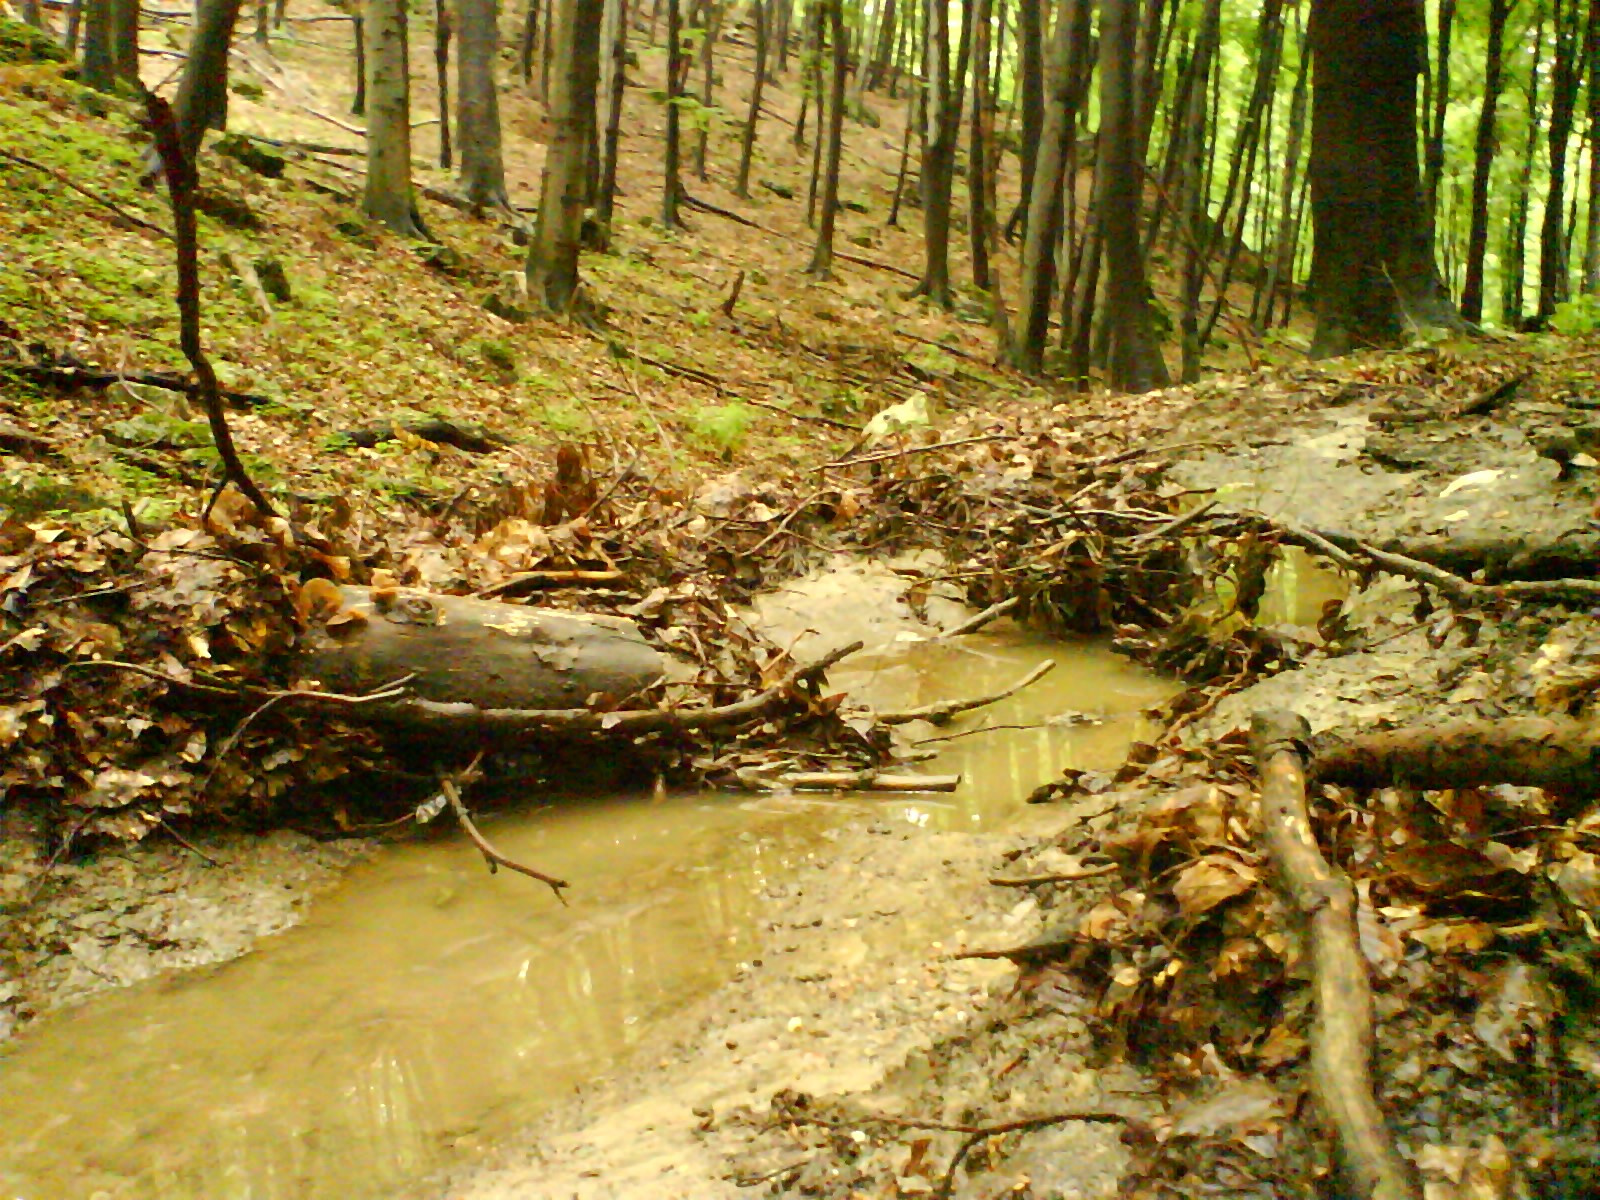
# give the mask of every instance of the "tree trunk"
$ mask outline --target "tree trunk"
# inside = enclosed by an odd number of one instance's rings
[[[849,46],[844,23],[843,0],[821,0],[826,6],[831,42],[831,68],[826,139],[826,159],[823,169],[821,208],[817,224],[817,238],[808,273],[819,278],[830,278],[833,258],[833,239],[837,209]]]
[[[42,8],[40,0],[23,0],[21,7],[21,18],[27,25],[50,32],[44,20]]]
[[[532,86],[534,55],[538,40],[539,28],[540,0],[527,0],[524,16],[520,31],[518,49],[518,67],[525,84]]]
[[[604,51],[603,77],[605,108],[604,130],[600,148],[601,159],[594,205],[600,250],[609,249],[616,197],[621,118],[625,98],[627,39],[630,10],[627,0],[605,0],[606,25],[603,31],[610,36]]]
[[[505,183],[495,65],[499,43],[498,0],[456,0],[460,32],[458,59],[458,101],[457,130],[460,146],[461,185],[466,198],[474,206],[509,206]]]
[[[1137,0],[1101,0],[1100,101],[1101,125],[1096,158],[1097,175],[1103,175],[1101,218],[1106,260],[1107,284],[1106,318],[1110,337],[1107,380],[1112,389],[1140,393],[1170,385],[1170,380],[1152,324],[1141,243],[1142,165],[1137,156],[1140,142],[1136,86]]]
[[[87,86],[101,92],[110,92],[116,83],[116,65],[113,46],[113,0],[83,0],[84,7],[81,81]]]
[[[1020,73],[1021,127],[1019,144],[1020,182],[1019,201],[1007,223],[1005,234],[1008,241],[1013,241],[1020,235],[1026,244],[1026,222],[1031,205],[1032,183],[1040,150],[1040,141],[1044,120],[1045,68],[1043,46],[1043,0],[1018,0],[1018,69]]]
[[[804,9],[802,36],[803,42],[800,66],[801,102],[794,126],[793,143],[797,148],[805,146],[808,115],[813,99],[820,106],[820,86],[817,78],[816,67],[820,58],[822,34],[821,30],[822,16],[819,0],[810,0]]]
[[[775,0],[776,7],[773,13],[769,14],[769,20],[773,21],[773,37],[777,53],[776,74],[780,76],[785,73],[787,69],[794,0]]]
[[[70,5],[67,11],[67,19],[66,28],[63,38],[63,46],[69,54],[76,54],[84,18],[84,0],[70,0]]]
[[[680,172],[680,107],[677,101],[680,96],[683,79],[683,61],[680,0],[667,0],[667,54],[662,223],[668,229],[680,228],[682,223],[678,212],[682,191]]]
[[[1342,354],[1361,347],[1400,344],[1410,328],[1459,328],[1459,319],[1442,295],[1423,214],[1417,148],[1417,81],[1425,40],[1421,0],[1313,0],[1309,33],[1314,62],[1312,150],[1310,164],[1315,252],[1312,271],[1318,323],[1311,353],[1318,357]]]
[[[550,108],[552,134],[547,148],[535,236],[530,243],[526,269],[529,292],[550,313],[570,312],[579,296],[578,262],[586,194],[587,158],[592,138],[599,67],[600,26],[603,13],[602,0],[560,0],[554,25],[553,59],[558,68],[553,74]]]
[[[352,115],[364,116],[366,103],[366,78],[365,23],[362,0],[358,0],[352,11],[353,40],[355,84],[351,108]]]
[[[1512,192],[1512,208],[1502,260],[1502,321],[1508,329],[1520,328],[1523,318],[1526,263],[1526,236],[1534,162],[1540,127],[1539,83],[1542,59],[1545,9],[1541,2],[1535,24],[1536,34],[1531,40],[1532,56],[1528,71],[1527,110],[1527,134],[1518,178]]]
[[[1272,328],[1276,300],[1280,287],[1291,294],[1294,287],[1294,258],[1297,229],[1295,214],[1299,167],[1303,143],[1310,71],[1310,57],[1307,35],[1302,27],[1299,39],[1299,60],[1291,105],[1280,202],[1279,224],[1257,329],[1264,332]]]
[[[218,126],[226,110],[229,51],[242,0],[201,0],[188,53],[174,103],[174,115],[185,160],[193,163],[197,157],[206,129]]]
[[[1089,0],[1065,0],[1058,13],[1051,53],[1048,102],[1044,110],[1038,146],[1038,159],[1032,174],[1025,231],[1017,320],[1011,355],[1013,365],[1030,374],[1041,374],[1055,284],[1057,247],[1060,239],[1064,201],[1064,179],[1069,149],[1076,126],[1076,85],[1087,50]]]
[[[974,0],[973,58],[967,177],[968,189],[968,220],[974,285],[981,291],[989,292],[992,286],[989,252],[989,228],[992,222],[989,206],[989,183],[990,167],[988,149],[992,139],[992,115],[989,79],[990,57],[990,23],[993,11],[993,0]]]
[[[1567,154],[1583,72],[1579,58],[1582,18],[1578,0],[1555,0],[1553,19],[1555,43],[1548,139],[1548,185],[1540,245],[1540,284],[1536,319],[1541,326],[1546,325],[1558,306],[1569,297],[1569,244],[1565,220],[1565,187]]]
[[[1188,384],[1199,380],[1203,349],[1199,319],[1201,295],[1208,261],[1210,230],[1207,220],[1208,198],[1205,188],[1205,155],[1207,120],[1207,89],[1205,85],[1220,49],[1221,0],[1209,0],[1196,39],[1189,75],[1194,84],[1188,90],[1175,135],[1174,166],[1180,189],[1182,212],[1175,217],[1183,230],[1184,258],[1180,320],[1181,346],[1181,379]]]
[[[363,201],[364,212],[403,237],[422,237],[422,230],[416,218],[411,178],[407,18],[405,0],[365,0],[368,119],[366,148],[367,171]]]
[[[707,180],[707,160],[709,137],[710,111],[714,104],[714,86],[715,82],[714,49],[720,30],[724,9],[719,0],[704,0],[702,11],[704,20],[700,50],[702,89],[700,98],[701,110],[695,152],[695,168],[697,177],[703,182]]]
[[[1600,294],[1600,0],[1591,0],[1585,56],[1589,66],[1588,98],[1589,140],[1589,172],[1587,230],[1581,290],[1588,295]]]
[[[763,94],[768,53],[771,0],[753,0],[751,10],[756,42],[754,75],[746,120],[744,125],[735,193],[742,198],[749,199],[749,176]]]
[[[1456,0],[1438,0],[1437,67],[1433,75],[1432,113],[1427,132],[1424,160],[1423,200],[1430,247],[1435,245],[1438,210],[1440,203],[1439,192],[1443,176],[1445,125],[1448,108],[1451,77],[1450,56]]]
[[[130,84],[136,84],[139,79],[139,52],[138,39],[140,20],[140,9],[139,0],[111,0],[111,52],[115,77]]]
[[[1484,95],[1476,132],[1469,233],[1461,307],[1462,319],[1473,324],[1481,323],[1483,310],[1484,268],[1488,235],[1490,179],[1497,147],[1497,110],[1502,83],[1504,33],[1512,0],[1489,0]]]
[[[962,20],[958,50],[953,73],[949,53],[948,9],[944,0],[928,0],[924,7],[926,30],[924,41],[927,99],[923,120],[923,149],[921,173],[925,263],[923,277],[911,294],[924,296],[943,307],[952,307],[952,296],[949,278],[949,240],[955,158],[958,143],[965,76],[970,47],[973,0],[961,0]]]
[[[875,44],[869,65],[864,69],[862,85],[864,89],[879,89],[883,87],[891,69],[896,43],[897,19],[897,0],[883,0],[883,9],[880,17]]]
[[[449,49],[453,31],[449,0],[434,0],[435,36],[433,49],[438,101],[440,133],[439,138],[439,164],[441,169],[448,170],[453,166],[450,120],[449,69]]]
[[[920,107],[925,101],[925,93],[917,89],[907,100],[906,111],[906,120],[899,163],[889,216],[886,221],[886,226],[899,229],[899,215],[905,189],[905,184],[909,169],[911,143],[914,132],[920,122]]]

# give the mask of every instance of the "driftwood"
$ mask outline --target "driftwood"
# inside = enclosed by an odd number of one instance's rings
[[[545,709],[581,706],[598,694],[617,704],[660,679],[667,665],[662,655],[645,641],[634,624],[621,618],[581,615],[404,589],[372,589],[350,586],[338,590],[343,607],[333,623],[309,639],[297,665],[299,674],[342,692],[360,693],[400,676],[411,675],[410,696],[421,702],[459,703],[482,708]]]
[[[1261,827],[1290,915],[1309,945],[1316,1016],[1311,1038],[1312,1094],[1335,1137],[1350,1196],[1380,1200],[1412,1200],[1422,1195],[1409,1166],[1401,1156],[1375,1098],[1372,1065],[1374,1053],[1373,1004],[1366,966],[1359,949],[1354,890],[1346,878],[1335,872],[1320,852],[1312,832],[1305,794],[1304,743],[1310,731],[1303,719],[1289,713],[1262,712],[1252,721],[1252,748],[1261,780]]]
[[[1366,788],[1400,785],[1422,789],[1453,788],[1502,783],[1544,788],[1555,796],[1555,818],[1563,821],[1590,803],[1600,790],[1600,729],[1586,722],[1564,718],[1518,717],[1493,720],[1463,720],[1374,732],[1352,737],[1326,737],[1316,740],[1310,769],[1317,781]]]
[[[479,425],[433,417],[395,416],[343,431],[340,436],[353,445],[367,448],[395,439],[399,429],[427,441],[448,445],[473,453],[488,453],[511,445],[510,440]]]
[[[905,724],[918,720],[925,720],[935,725],[944,725],[956,715],[990,705],[1010,697],[1049,673],[1056,665],[1054,660],[1044,660],[1013,685],[999,692],[976,698],[939,702],[912,709],[878,714],[878,720],[885,725]]]

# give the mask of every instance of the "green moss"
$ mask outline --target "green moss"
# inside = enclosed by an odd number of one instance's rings
[[[43,31],[6,16],[0,14],[0,63],[9,64],[51,62],[66,62],[68,57],[64,49]]]

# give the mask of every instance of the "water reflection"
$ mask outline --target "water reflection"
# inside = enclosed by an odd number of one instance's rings
[[[1171,690],[1098,646],[1049,644],[1020,634],[999,634],[881,651],[838,672],[833,682],[893,708],[1000,690],[1049,656],[1057,670],[1017,697],[920,735],[944,738],[925,771],[962,772],[966,782],[955,794],[874,799],[822,795],[629,798],[566,803],[491,821],[485,829],[509,854],[574,881],[569,909],[520,875],[486,876],[476,852],[456,838],[394,848],[358,871],[301,926],[231,964],[126,990],[44,1021],[0,1053],[0,1194],[8,1200],[312,1200],[377,1197],[502,1139],[579,1084],[625,1058],[671,1013],[723,982],[749,947],[762,916],[762,893],[822,848],[821,833],[854,812],[931,828],[1002,823],[1028,791],[1066,766],[1111,766],[1138,728],[1138,712]],[[1061,718],[1070,711],[1102,722],[1076,725]]]

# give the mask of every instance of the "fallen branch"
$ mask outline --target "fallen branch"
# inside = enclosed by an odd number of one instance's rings
[[[167,240],[173,240],[172,232],[150,221],[129,212],[102,196],[76,183],[62,171],[17,153],[0,148],[0,158],[51,176],[64,186],[110,212],[129,225],[155,234]]]
[[[1002,434],[981,435],[953,440],[878,452],[853,458],[826,463],[814,469],[820,471],[843,469],[969,445],[1014,439],[1014,434]]]
[[[618,582],[626,578],[621,570],[540,570],[518,573],[497,584],[473,593],[474,599],[487,599],[503,597],[516,597],[540,590]]]
[[[366,425],[341,432],[339,436],[351,444],[361,447],[370,447],[396,438],[398,429],[427,441],[450,446],[473,453],[487,453],[510,446],[510,439],[479,425],[433,417],[408,417],[398,416],[372,422]]]
[[[1020,604],[1022,597],[1017,594],[988,607],[943,633],[940,637],[948,639],[961,636],[978,631],[1000,617],[1010,612]]]
[[[1433,587],[1449,599],[1464,605],[1491,605],[1503,601],[1544,602],[1559,603],[1569,601],[1592,602],[1600,598],[1600,579],[1519,580],[1496,584],[1481,584],[1463,578],[1441,567],[1408,556],[1381,550],[1348,535],[1325,531],[1305,531],[1346,552],[1366,559],[1380,569]]]
[[[0,363],[0,373],[7,373],[29,381],[47,383],[55,386],[103,388],[119,383],[129,383],[197,396],[203,391],[199,384],[172,373],[158,372],[122,372],[73,363],[17,363]],[[264,406],[276,402],[270,397],[259,394],[220,389],[217,393],[223,401],[240,408]]]
[[[482,708],[468,703],[406,699],[373,708],[374,718],[395,724],[490,737],[510,738],[537,733],[569,734],[604,733],[619,736],[662,731],[685,732],[726,728],[766,719],[790,700],[796,688],[809,683],[847,656],[861,649],[865,643],[858,641],[835,650],[812,663],[795,667],[776,684],[748,698],[719,707],[693,710],[649,709],[606,712],[587,709],[532,710],[528,709]]]
[[[1373,732],[1351,737],[1325,736],[1314,741],[1310,772],[1320,782],[1365,788],[1404,786],[1420,789],[1457,788],[1501,783],[1542,788],[1554,795],[1556,820],[1564,820],[1589,805],[1600,786],[1600,729],[1585,722],[1565,718],[1517,717],[1494,720],[1463,720]]]
[[[999,887],[1027,887],[1064,882],[1072,882],[1101,877],[1115,873],[1120,869],[1119,864],[1109,863],[1073,871],[1017,877],[992,877],[988,881],[991,885]]]
[[[1484,415],[1496,409],[1508,401],[1518,388],[1532,376],[1532,370],[1525,370],[1510,377],[1458,405],[1453,415],[1459,417]]]
[[[1312,1092],[1335,1139],[1351,1196],[1379,1200],[1413,1200],[1421,1195],[1408,1163],[1401,1157],[1375,1097],[1372,1064],[1374,1049],[1372,994],[1358,940],[1354,891],[1347,878],[1331,869],[1314,840],[1305,796],[1304,745],[1310,727],[1296,714],[1259,712],[1252,721],[1252,749],[1261,779],[1260,811],[1263,834],[1291,915],[1309,939],[1316,1017],[1311,1036]]]
[[[778,782],[795,790],[870,791],[901,792],[954,792],[959,786],[963,777],[959,774],[947,775],[893,775],[869,769],[858,771],[791,772],[778,777]]]
[[[502,866],[548,885],[561,903],[566,905],[563,890],[571,885],[566,881],[549,875],[505,856],[484,837],[473,822],[454,779],[446,776],[440,783],[441,790],[448,800],[459,822],[486,861],[491,875]],[[469,771],[475,769],[479,760],[475,759]]]
[[[1055,660],[1045,660],[1037,665],[1018,681],[1002,691],[981,697],[939,702],[912,709],[879,714],[878,719],[884,725],[904,724],[918,720],[925,720],[935,725],[943,725],[957,715],[996,703],[1009,697],[1029,686],[1055,668]]]

